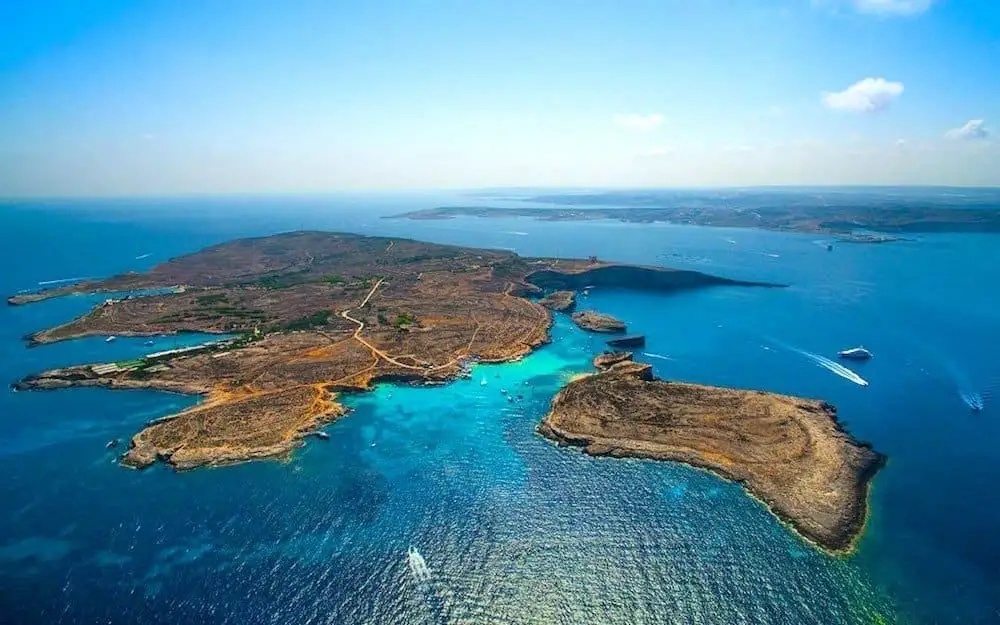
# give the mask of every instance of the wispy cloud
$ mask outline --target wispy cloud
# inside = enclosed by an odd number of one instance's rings
[[[851,2],[859,12],[865,13],[887,15],[914,15],[922,13],[928,10],[935,0],[851,0]]]
[[[634,131],[651,131],[661,126],[664,121],[663,115],[657,113],[641,114],[632,113],[630,114],[617,114],[613,116],[613,122],[619,127]]]
[[[822,102],[828,108],[835,110],[869,113],[879,112],[886,108],[904,92],[904,85],[900,82],[887,81],[886,79],[869,77],[859,81],[840,92],[826,92],[822,94]]]
[[[674,153],[674,148],[669,146],[656,146],[640,152],[637,155],[642,158],[659,158],[667,156]]]
[[[814,6],[836,8],[842,6],[846,6],[860,13],[875,15],[892,16],[909,16],[922,14],[931,8],[938,0],[813,0]]]
[[[949,130],[945,134],[945,138],[956,140],[984,140],[989,138],[991,134],[990,128],[985,127],[983,118],[982,119],[970,120],[960,127]]]

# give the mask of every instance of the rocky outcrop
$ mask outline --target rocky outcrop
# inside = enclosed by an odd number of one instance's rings
[[[607,369],[619,363],[632,360],[633,354],[630,352],[603,352],[595,357],[593,360],[593,365],[598,369],[602,370]]]
[[[649,366],[623,360],[603,372],[572,381],[558,393],[537,431],[561,444],[581,447],[588,454],[676,461],[702,468],[740,484],[801,535],[830,552],[849,551],[862,532],[867,518],[867,495],[870,482],[885,461],[885,457],[851,438],[837,422],[835,408],[824,402],[762,392],[666,382],[653,379]]]
[[[621,321],[611,316],[593,311],[583,311],[572,314],[572,319],[576,325],[588,331],[604,333],[624,333],[626,330],[626,325]]]
[[[733,280],[692,271],[640,266],[609,264],[601,264],[587,268],[567,271],[552,269],[541,269],[526,276],[527,281],[544,289],[563,290],[580,290],[590,287],[610,287],[652,291],[669,291],[718,285],[767,286],[780,286],[771,284]]]
[[[571,291],[556,291],[538,300],[540,304],[552,310],[561,312],[570,311],[575,307],[575,292]]]

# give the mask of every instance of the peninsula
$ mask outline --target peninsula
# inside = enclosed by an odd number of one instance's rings
[[[653,378],[650,366],[633,362],[621,354],[602,356],[595,364],[605,370],[571,382],[554,397],[550,412],[537,428],[541,434],[559,443],[581,447],[588,454],[676,461],[705,469],[740,484],[801,535],[830,552],[849,551],[866,523],[868,485],[886,459],[866,444],[856,442],[837,423],[835,408],[823,402],[762,392],[658,381]]]
[[[536,300],[562,285],[612,283],[625,288],[671,290],[718,285],[762,286],[693,272],[583,260],[520,257],[514,253],[340,233],[298,232],[232,241],[165,262],[144,273],[132,273],[9,297],[8,304],[19,305],[74,293],[107,293],[107,299],[82,317],[27,337],[33,346],[91,335],[141,336],[183,332],[227,333],[238,338],[191,349],[161,353],[130,361],[66,367],[29,376],[16,383],[18,389],[53,389],[74,386],[99,386],[116,389],[155,389],[201,395],[205,401],[190,409],[152,423],[133,437],[122,463],[141,468],[161,460],[181,469],[286,455],[299,444],[302,438],[345,413],[337,394],[365,390],[379,380],[439,384],[464,374],[468,363],[517,360],[548,339],[552,313]]]

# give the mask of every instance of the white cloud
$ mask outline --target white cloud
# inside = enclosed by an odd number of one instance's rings
[[[638,131],[651,131],[661,126],[664,120],[663,115],[657,113],[643,114],[617,114],[613,116],[613,122],[618,126],[629,130]]]
[[[674,148],[667,146],[656,146],[638,153],[640,157],[653,158],[657,158],[667,156],[674,153]]]
[[[990,130],[984,126],[984,119],[976,119],[967,121],[962,127],[949,130],[945,134],[945,138],[956,140],[981,140],[990,138]]]
[[[884,15],[913,15],[920,14],[928,10],[935,0],[850,0],[851,4],[855,7],[857,11],[864,13]]]
[[[869,77],[859,81],[842,91],[836,92],[826,92],[822,94],[822,102],[828,108],[835,110],[874,113],[885,109],[903,93],[904,85],[899,82],[888,81],[883,78],[873,78]]]

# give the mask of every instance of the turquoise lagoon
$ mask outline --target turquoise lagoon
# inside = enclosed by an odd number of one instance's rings
[[[1000,464],[1000,359],[1000,248],[989,235],[936,235],[890,245],[838,245],[828,253],[823,237],[674,226],[461,219],[437,222],[383,220],[380,215],[455,202],[455,198],[416,195],[254,200],[232,199],[7,204],[0,213],[0,290],[9,294],[53,280],[139,269],[229,238],[304,228],[340,230],[516,250],[525,255],[585,256],[696,269],[720,275],[788,284],[784,289],[722,287],[668,295],[597,289],[580,303],[616,315],[649,340],[638,357],[668,379],[763,389],[826,399],[836,404],[849,430],[891,458],[872,490],[872,518],[858,552],[849,558],[827,557],[795,537],[741,489],[704,472],[668,463],[593,458],[547,443],[533,432],[556,391],[573,375],[587,371],[603,343],[557,315],[552,342],[518,363],[476,366],[472,378],[437,387],[384,386],[345,398],[353,413],[326,428],[329,441],[311,440],[287,462],[265,462],[178,474],[159,466],[143,472],[121,469],[104,442],[129,436],[150,420],[194,404],[194,398],[158,393],[91,389],[0,394],[0,489],[5,512],[0,521],[0,623],[993,623],[1000,620]],[[206,340],[200,336],[116,340],[88,339],[28,349],[21,336],[80,314],[101,299],[83,296],[0,310],[0,370],[9,382],[39,369],[90,361],[125,360],[138,354]],[[852,367],[870,386],[857,385],[811,360],[860,343],[876,352],[873,361]],[[414,583],[405,562],[409,546],[419,548],[433,574],[429,584]],[[980,394],[986,410],[972,413],[961,395]]]

